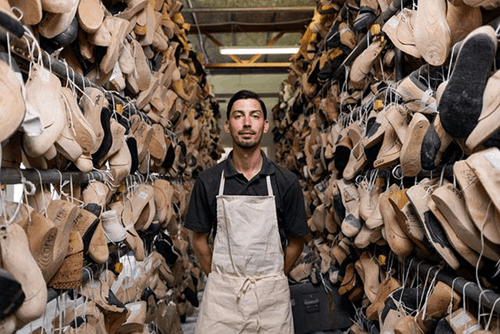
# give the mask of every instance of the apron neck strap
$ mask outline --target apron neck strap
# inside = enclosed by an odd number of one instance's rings
[[[220,184],[219,187],[219,196],[222,196],[224,191],[225,181],[224,171],[222,171]],[[273,194],[273,190],[272,188],[270,175],[268,175],[266,176],[266,180],[268,191],[268,196],[274,196]]]
[[[268,196],[273,196],[273,192],[272,188],[271,183],[270,175],[267,175],[266,177],[268,192]]]
[[[223,194],[225,182],[224,170],[223,170],[221,175],[221,179],[219,189],[219,194],[217,195],[222,196]]]

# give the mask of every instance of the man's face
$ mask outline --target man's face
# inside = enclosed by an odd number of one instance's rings
[[[241,148],[248,149],[254,148],[260,144],[263,133],[267,133],[269,128],[269,124],[267,120],[264,119],[264,114],[258,101],[254,99],[242,99],[235,102],[230,113],[229,118],[225,123],[225,132],[230,134],[233,140],[234,144]]]

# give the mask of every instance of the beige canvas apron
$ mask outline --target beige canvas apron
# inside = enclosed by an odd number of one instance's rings
[[[284,254],[281,246],[275,202],[271,185],[270,176],[267,177],[268,196],[235,196],[223,195],[225,179],[223,172],[217,202],[217,232],[214,242],[212,265],[203,296],[195,331],[196,334],[270,333],[283,334],[294,333],[289,290],[287,278],[284,273]]]

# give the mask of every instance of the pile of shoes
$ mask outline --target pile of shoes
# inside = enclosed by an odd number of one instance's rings
[[[279,163],[298,174],[305,196],[308,224],[313,235],[309,248],[291,272],[291,278],[298,282],[308,280],[334,288],[357,305],[356,322],[351,331],[355,333],[376,332],[380,330],[399,333],[434,332],[440,319],[457,332],[486,325],[474,310],[456,307],[430,311],[434,283],[419,286],[427,296],[423,301],[401,302],[402,295],[389,297],[393,289],[418,287],[404,279],[409,274],[399,272],[380,259],[409,258],[442,266],[453,276],[461,276],[497,292],[496,264],[500,257],[500,241],[497,220],[500,204],[495,193],[500,155],[499,87],[495,62],[498,58],[496,30],[499,23],[498,1],[421,1],[355,0],[335,1],[319,0],[313,18],[301,40],[299,52],[291,57],[290,72],[281,89],[279,102],[273,109],[275,121],[274,135]],[[406,306],[395,306],[396,313],[380,312],[391,299]],[[462,327],[454,319],[456,315],[472,320]],[[383,284],[390,284],[392,288],[382,288]]]
[[[9,37],[6,44],[0,47],[1,141],[1,168],[18,170],[21,175],[25,167],[40,170],[40,182],[23,181],[21,201],[17,202],[6,201],[2,187],[0,254],[0,333],[11,333],[43,317],[45,321],[38,330],[42,332],[115,333],[149,332],[180,333],[180,321],[192,313],[198,304],[197,293],[203,284],[201,272],[192,253],[187,232],[183,225],[190,193],[197,173],[215,164],[222,152],[217,121],[220,115],[213,88],[207,81],[202,58],[192,50],[185,34],[189,29],[181,14],[182,2],[170,0],[126,0],[122,1],[80,0],[63,1],[43,0],[0,0],[0,30]],[[69,292],[85,301],[75,309],[65,311],[52,320],[45,315],[47,301],[56,297],[53,292],[57,295]],[[54,170],[78,173],[99,172],[100,180],[90,178],[83,183],[64,182],[48,183],[42,180],[43,172]],[[135,265],[122,273],[124,261]],[[65,71],[56,71],[56,64]]]

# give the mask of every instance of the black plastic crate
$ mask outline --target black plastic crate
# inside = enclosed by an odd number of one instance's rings
[[[354,314],[354,310],[349,300],[345,297],[339,295],[336,288],[327,294],[324,288],[321,284],[316,286],[309,282],[305,283],[293,284],[290,285],[292,309],[294,324],[295,334],[302,334],[341,329],[348,329],[351,325]]]

